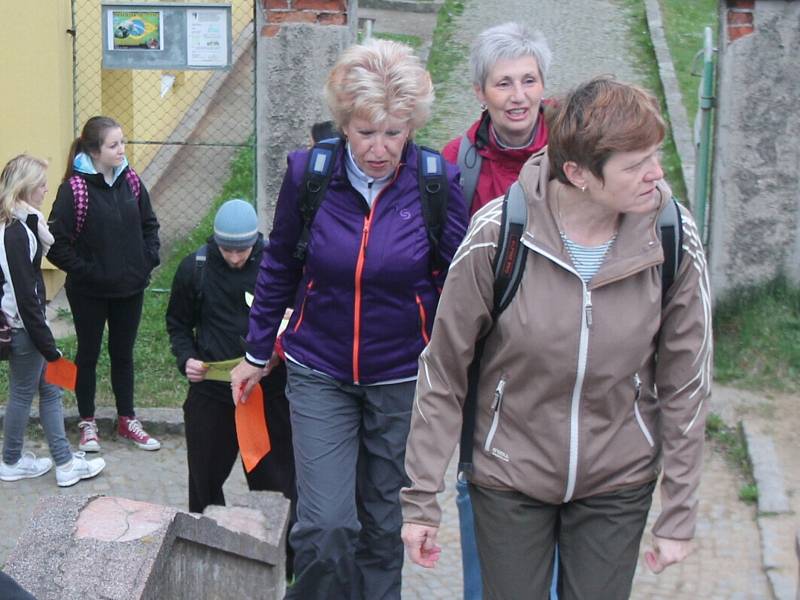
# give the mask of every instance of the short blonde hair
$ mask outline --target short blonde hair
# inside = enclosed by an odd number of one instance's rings
[[[28,201],[36,188],[47,182],[46,173],[48,165],[47,161],[25,154],[20,154],[9,161],[5,166],[0,174],[0,221],[8,223],[12,220],[14,209],[19,202]]]
[[[368,119],[374,123],[382,123],[390,116],[407,122],[412,132],[421,128],[429,119],[434,98],[433,87],[430,76],[409,46],[393,41],[373,39],[362,44],[352,46],[343,52],[329,75],[324,88],[326,98],[333,117],[339,129],[348,125],[354,115]]]

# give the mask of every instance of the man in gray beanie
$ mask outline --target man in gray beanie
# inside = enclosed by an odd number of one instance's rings
[[[229,383],[207,380],[208,363],[239,358],[245,354],[241,342],[248,329],[249,305],[252,300],[265,240],[257,230],[257,216],[251,204],[235,198],[224,203],[215,215],[213,235],[195,252],[185,257],[178,267],[173,281],[166,320],[172,351],[177,360],[177,368],[188,378],[189,388],[183,408],[189,473],[189,511],[201,513],[209,504],[224,505],[223,485],[235,463],[238,450],[235,426],[235,410]],[[282,363],[261,381],[272,449],[247,476],[249,489],[280,491],[292,501],[292,517],[296,500],[293,454],[288,404],[285,397],[285,368]],[[287,574],[291,574],[291,557],[287,546]]]

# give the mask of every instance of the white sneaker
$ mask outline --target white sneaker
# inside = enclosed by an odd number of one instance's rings
[[[85,452],[80,451],[73,454],[73,458],[68,468],[56,467],[56,477],[58,486],[63,487],[72,486],[82,479],[87,479],[95,477],[105,468],[106,464],[103,458],[85,459]]]
[[[5,481],[15,481],[26,478],[33,478],[38,477],[48,472],[52,467],[52,460],[48,458],[37,458],[33,452],[29,451],[25,451],[17,463],[13,465],[9,465],[4,462],[0,462],[0,480]]]

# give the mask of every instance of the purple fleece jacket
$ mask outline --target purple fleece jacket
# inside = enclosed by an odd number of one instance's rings
[[[346,175],[344,145],[340,147],[328,189],[313,220],[305,265],[292,256],[302,229],[297,197],[309,153],[308,149],[290,153],[270,235],[260,267],[250,319],[246,350],[252,357],[266,361],[272,353],[277,331],[286,306],[295,310],[282,339],[284,351],[296,361],[342,382],[371,384],[416,376],[418,356],[429,339],[444,274],[431,274],[430,247],[423,218],[418,182],[417,147],[409,142],[393,180],[376,196],[371,211],[363,197],[351,185]],[[440,256],[448,265],[465,233],[468,218],[455,167],[445,162],[449,187],[447,214],[439,244]]]

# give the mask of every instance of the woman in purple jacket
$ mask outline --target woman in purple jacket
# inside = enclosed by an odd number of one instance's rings
[[[232,371],[234,400],[239,402],[272,365],[273,346],[286,306],[295,307],[282,341],[288,367],[287,396],[290,402],[297,475],[298,500],[297,521],[290,534],[297,580],[286,598],[400,599],[403,546],[400,538],[401,514],[397,496],[406,479],[403,463],[415,385],[418,356],[428,341],[445,269],[465,233],[467,213],[454,168],[447,165],[445,174],[449,195],[436,248],[430,243],[423,213],[418,168],[419,149],[410,139],[429,117],[434,91],[428,74],[408,46],[388,41],[373,41],[345,50],[330,74],[325,88],[329,108],[346,141],[337,146],[330,181],[312,222],[305,262],[294,255],[304,226],[299,205],[309,151],[291,152],[277,205],[273,227],[261,266],[251,313],[246,360]]]

